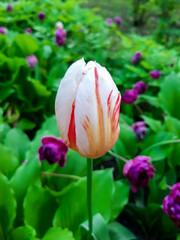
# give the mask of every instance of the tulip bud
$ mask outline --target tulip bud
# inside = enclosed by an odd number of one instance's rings
[[[46,17],[46,16],[44,12],[40,12],[39,14],[38,12],[38,18],[40,21],[44,21]]]
[[[89,158],[97,158],[103,156],[107,151],[113,147],[118,137],[120,129],[119,126],[119,114],[121,97],[119,92],[109,73],[105,68],[100,66],[98,63],[91,61],[86,64],[82,58],[70,66],[60,84],[56,98],[55,107],[56,116],[60,134],[65,144],[74,150],[79,152],[80,155]]]
[[[137,137],[137,141],[140,141],[141,140],[145,137],[146,133],[146,123],[144,121],[141,121],[134,123],[131,127],[135,133]]]
[[[25,31],[25,33],[32,34],[32,29],[30,28],[26,28]]]
[[[141,81],[137,82],[137,83],[133,85],[133,89],[137,91],[139,93],[137,94],[142,94],[146,92],[147,88],[147,84],[142,81]]]
[[[123,171],[123,175],[127,177],[128,180],[131,185],[131,190],[132,192],[136,192],[140,189],[138,188],[143,188],[147,187],[149,182],[152,177],[154,177],[155,168],[153,166],[149,161],[151,158],[146,156],[138,156],[133,159],[128,161],[125,165]]]
[[[36,56],[34,55],[30,55],[32,56],[27,56],[26,59],[29,66],[29,67],[33,69],[34,68],[36,63],[38,63],[38,60]]]
[[[115,17],[114,20],[115,21],[117,25],[121,25],[122,21],[123,20],[119,17]]]
[[[68,150],[68,148],[62,140],[58,138],[48,136],[42,138],[41,141],[43,145],[38,149],[39,155],[39,157],[40,161],[47,160],[49,164],[51,164],[58,163],[60,167],[64,167],[66,159],[66,154]]]
[[[7,32],[5,27],[0,27],[0,34],[6,34],[6,32]]]
[[[141,60],[142,56],[141,51],[140,53],[139,51],[135,53],[132,58],[132,63],[133,65],[137,63],[139,60],[140,58]]]
[[[138,92],[135,90],[126,90],[123,96],[122,97],[122,101],[127,104],[131,104],[135,102],[138,98]]]
[[[56,45],[59,46],[63,46],[65,44],[66,40],[66,32],[63,28],[59,28],[55,33],[55,37]]]
[[[9,3],[6,8],[7,11],[10,12],[13,10],[13,5],[12,7]]]
[[[175,224],[177,228],[180,228],[180,182],[173,185],[173,187],[171,189],[171,193],[164,198],[163,203],[163,209],[164,211],[170,218]]]
[[[160,78],[161,76],[161,72],[157,70],[154,70],[149,73],[153,80],[154,79],[155,80]]]

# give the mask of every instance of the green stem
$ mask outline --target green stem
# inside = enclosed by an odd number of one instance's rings
[[[69,178],[77,180],[80,180],[81,178],[81,177],[73,175],[64,174],[60,174],[47,172],[41,172],[42,175],[46,175],[58,177]]]
[[[1,224],[0,227],[0,238],[1,240],[5,240],[4,234],[3,231]]]
[[[117,158],[125,162],[129,162],[128,161],[127,159],[122,157],[123,156],[119,156],[119,155],[115,153],[110,150],[109,149],[108,153],[116,158]]]
[[[157,147],[163,145],[174,143],[180,143],[180,139],[174,139],[176,140],[171,140],[163,141],[159,143],[157,143],[153,145],[150,146],[141,152],[141,154],[142,154],[147,151],[155,147]]]
[[[87,203],[88,213],[89,229],[89,234],[88,239],[91,239],[92,232],[93,228],[92,219],[92,179],[93,163],[93,159],[91,159],[87,158]]]

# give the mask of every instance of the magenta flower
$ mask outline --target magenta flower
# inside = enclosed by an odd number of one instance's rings
[[[7,31],[5,27],[0,27],[0,34],[6,34]]]
[[[138,98],[138,92],[135,90],[126,90],[123,96],[122,97],[122,101],[127,104],[131,104],[135,102]]]
[[[121,25],[122,23],[122,18],[121,18],[117,16],[117,17],[114,18],[114,22],[115,21],[117,25]]]
[[[41,141],[43,145],[38,149],[40,161],[47,160],[49,164],[51,164],[58,163],[60,167],[64,167],[66,159],[66,155],[68,150],[68,148],[65,144],[62,139],[54,137],[49,136],[41,138]]]
[[[137,82],[137,83],[133,85],[133,89],[137,91],[139,95],[140,94],[144,94],[146,92],[147,88],[147,84],[142,81],[141,81]]]
[[[25,33],[32,34],[32,29],[30,28],[26,28],[25,31]]]
[[[135,65],[142,57],[142,55],[140,51],[139,51],[135,53],[132,58],[132,64]]]
[[[160,78],[161,76],[161,72],[157,70],[154,70],[149,73],[153,80],[154,79],[155,80]]]
[[[30,55],[32,56],[27,56],[26,59],[29,66],[29,67],[33,69],[35,66],[37,62],[38,64],[38,60],[36,56],[34,55]]]
[[[163,209],[164,211],[175,224],[177,228],[180,228],[180,182],[178,183],[176,183],[171,189],[171,193],[164,198],[163,203]]]
[[[13,5],[12,7],[9,3],[6,8],[7,11],[10,12],[13,10]]]
[[[107,22],[109,26],[113,23],[113,20],[110,18],[106,18],[106,22]]]
[[[55,33],[55,37],[56,45],[59,46],[63,46],[65,44],[66,40],[66,32],[63,28],[59,28]]]
[[[132,129],[135,133],[137,137],[137,141],[139,142],[140,140],[144,139],[144,138],[146,135],[146,130],[147,132],[146,125],[145,121],[140,121],[135,123],[131,126]]]
[[[123,171],[123,175],[127,177],[128,180],[131,185],[131,191],[133,192],[137,192],[140,188],[144,188],[148,186],[150,179],[154,177],[155,168],[153,166],[149,161],[151,160],[151,158],[147,156],[138,156],[133,159],[128,161],[125,165]]]
[[[39,14],[38,12],[38,18],[40,21],[44,21],[46,17],[46,14],[44,12],[40,12]]]

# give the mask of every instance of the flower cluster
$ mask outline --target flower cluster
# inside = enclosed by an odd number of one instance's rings
[[[131,191],[133,192],[137,192],[140,188],[144,188],[147,187],[150,180],[150,179],[154,177],[155,168],[153,166],[150,161],[151,159],[150,157],[146,156],[138,156],[133,159],[128,161],[125,165],[123,171],[123,175],[127,177],[128,180],[131,185]]]
[[[58,163],[60,167],[64,167],[66,159],[66,155],[68,150],[68,148],[62,140],[63,139],[55,138],[57,137],[46,136],[41,139],[41,141],[43,145],[39,148],[38,153],[39,151],[39,157],[40,161],[47,160],[49,164],[51,164]]]
[[[114,18],[114,22],[118,25],[121,25],[122,23],[122,18],[121,18],[117,16]],[[106,22],[107,22],[109,26],[111,26],[113,22],[113,19],[111,18],[106,18]]]
[[[173,187],[171,189],[171,193],[167,196],[164,198],[163,203],[163,209],[164,211],[175,224],[177,228],[180,228],[180,182],[173,185]]]
[[[131,127],[132,129],[135,133],[137,137],[137,141],[139,141],[143,139],[145,137],[147,129],[146,130],[146,125],[145,121],[141,121],[134,123]]]

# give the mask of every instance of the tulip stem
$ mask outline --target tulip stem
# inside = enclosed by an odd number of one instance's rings
[[[138,112],[142,115],[143,115],[143,113],[142,109],[139,107],[140,106],[134,103],[133,105],[135,106]]]
[[[81,177],[73,175],[63,174],[54,173],[46,172],[41,172],[42,175],[46,175],[58,177],[69,178],[77,180],[80,180],[81,178]]]
[[[166,183],[166,187],[171,190],[171,186],[167,184]]]
[[[87,200],[88,216],[89,230],[89,234],[88,239],[91,239],[92,231],[93,227],[92,220],[92,179],[93,163],[93,159],[91,159],[87,158]]]
[[[109,149],[108,153],[116,158],[117,158],[125,162],[125,163],[128,162],[128,159],[124,158],[125,157],[119,156],[119,155],[115,153],[110,150]]]

